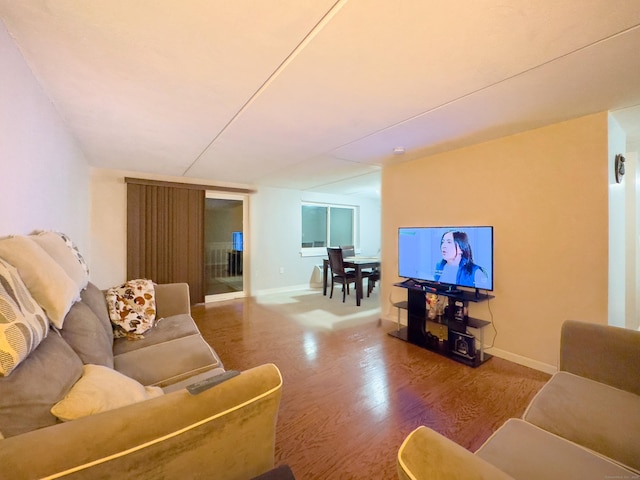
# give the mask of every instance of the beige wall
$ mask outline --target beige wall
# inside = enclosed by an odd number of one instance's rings
[[[557,365],[560,325],[567,318],[607,324],[608,235],[607,114],[602,113],[398,165],[384,168],[382,179],[382,234],[384,279],[382,299],[400,300],[404,293],[391,285],[397,281],[397,228],[401,226],[458,225],[494,225],[495,299],[490,302],[470,305],[470,314],[475,317],[493,321],[498,333],[493,353],[546,371]],[[385,318],[394,319],[396,312],[387,301],[382,307]],[[489,328],[487,332],[489,341],[493,335]]]

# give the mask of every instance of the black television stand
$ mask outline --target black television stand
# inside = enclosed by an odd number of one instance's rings
[[[408,279],[397,285],[406,288],[421,288],[426,291],[432,293],[443,295],[463,295],[465,292],[459,289],[452,285],[441,284],[437,282],[411,279]]]
[[[481,293],[478,289],[474,291],[462,290],[439,290],[432,287],[429,283],[414,280],[410,282],[406,281],[393,285],[407,290],[407,302],[401,302],[395,305],[399,308],[407,308],[408,325],[388,333],[392,336],[445,356],[459,362],[472,367],[478,367],[493,356],[484,352],[484,327],[491,325],[489,321],[467,317],[455,319],[453,313],[456,302],[462,302],[466,305],[470,302],[478,302],[488,300],[495,297]],[[445,315],[432,319],[427,317],[426,298],[426,293],[432,293],[449,298],[449,315]],[[480,347],[476,348],[474,336],[468,334],[467,328],[478,329],[480,336]]]

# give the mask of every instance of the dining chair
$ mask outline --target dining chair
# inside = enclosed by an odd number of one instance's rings
[[[367,276],[367,297],[369,297],[375,286],[376,282],[380,280],[380,272],[378,268],[373,269],[367,269],[363,270],[363,277]],[[355,256],[355,247],[352,245],[345,246],[341,246],[343,258]]]
[[[344,304],[349,288],[349,283],[356,283],[356,274],[353,270],[345,271],[343,260],[343,253],[341,248],[337,248],[327,247],[327,250],[329,262],[329,266],[331,270],[331,289],[330,298],[332,298],[335,282],[342,284],[343,302]]]
[[[368,278],[367,285],[367,297],[369,297],[374,288],[377,281],[380,281],[380,268],[376,268],[369,272],[367,278]]]
[[[352,244],[347,246],[342,246],[340,247],[342,251],[343,258],[350,257],[354,257],[355,255],[355,248]]]

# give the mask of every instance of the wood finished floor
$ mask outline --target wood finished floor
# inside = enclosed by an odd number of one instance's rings
[[[508,418],[521,416],[530,400],[548,379],[550,375],[494,357],[476,370],[387,335],[396,324],[378,320],[334,330],[305,327],[273,306],[267,307],[253,298],[193,306],[193,315],[207,341],[214,347],[228,369],[242,370],[268,362],[276,364],[282,372],[284,382],[276,435],[276,465],[288,463],[298,480],[396,479],[396,453],[406,435],[419,425],[427,425],[468,449],[474,451]]]

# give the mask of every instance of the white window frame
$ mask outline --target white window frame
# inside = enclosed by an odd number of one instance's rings
[[[352,231],[353,245],[356,246],[359,242],[359,207],[355,205],[335,204],[303,201],[300,208],[301,218],[302,219],[302,207],[307,206],[327,208],[327,227],[326,225],[327,236],[325,240],[325,246],[321,247],[302,247],[302,221],[301,222],[300,239],[299,243],[301,256],[327,256],[327,247],[330,247],[334,245],[329,245],[329,240],[331,237],[331,232],[330,227],[331,223],[330,214],[332,208],[350,209],[353,213],[353,224]]]

